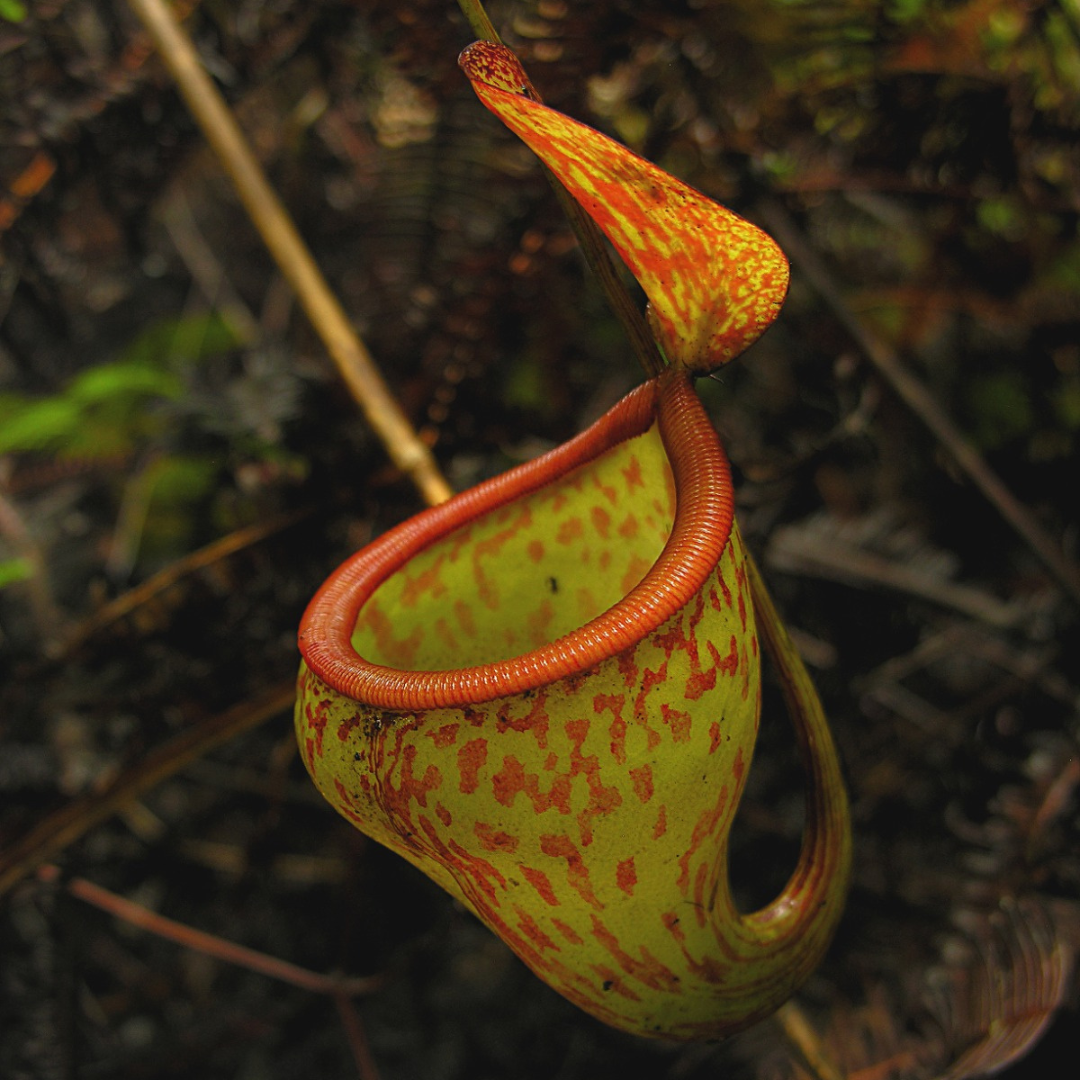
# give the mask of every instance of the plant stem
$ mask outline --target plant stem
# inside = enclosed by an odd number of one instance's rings
[[[599,281],[610,307],[623,325],[636,355],[645,372],[650,378],[658,375],[665,369],[665,363],[644,317],[623,283],[608,252],[603,234],[594,221],[549,170],[544,168],[561,206],[577,237],[587,264]]]
[[[666,365],[643,315],[626,288],[609,253],[604,235],[594,221],[545,165],[544,171],[577,238],[586,262],[599,282],[611,308],[624,327],[638,360],[649,377],[659,375]],[[478,38],[502,44],[480,0],[457,0],[462,11]],[[529,95],[534,100],[543,103],[535,88]]]
[[[459,7],[470,25],[474,34],[481,40],[486,40],[501,44],[501,40],[480,0],[458,0]]]
[[[752,555],[748,552],[745,564],[758,634],[765,651],[773,663],[796,738],[805,777],[805,826],[799,862],[784,895],[796,908],[813,896],[814,882],[823,883],[823,895],[832,905],[838,919],[850,881],[853,842],[848,801],[838,754],[818,693],[801,657],[790,638]],[[788,913],[764,909],[766,920],[774,924]],[[748,918],[759,918],[762,912]]]

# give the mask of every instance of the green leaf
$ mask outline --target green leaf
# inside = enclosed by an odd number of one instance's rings
[[[139,559],[153,563],[174,558],[189,549],[198,524],[204,520],[203,511],[207,500],[213,495],[221,463],[212,457],[195,455],[185,456],[178,455],[159,458],[150,464],[139,478],[147,512],[137,542]]]
[[[24,21],[27,17],[27,9],[21,0],[0,0],[0,19],[14,23],[19,23]]]
[[[219,467],[217,462],[207,457],[193,456],[175,456],[161,459],[157,464],[153,478],[152,503],[159,504],[188,506],[212,490]]]
[[[1004,371],[991,373],[973,380],[967,392],[967,404],[971,414],[974,438],[983,449],[994,449],[1031,430],[1034,423],[1034,410],[1029,392],[1021,374]]]
[[[1080,379],[1074,378],[1069,379],[1056,388],[1051,398],[1055,413],[1060,423],[1070,432],[1080,431]]]
[[[984,200],[977,205],[976,213],[980,226],[989,232],[1011,242],[1016,242],[1023,238],[1026,226],[1023,210],[1015,198],[1008,195]]]
[[[183,384],[180,378],[173,372],[154,367],[142,361],[121,361],[91,368],[77,376],[64,395],[76,401],[88,404],[111,401],[118,398],[144,396],[155,396],[173,399],[179,398],[183,392]]]
[[[21,399],[12,394],[0,403],[0,454],[40,450],[57,449],[72,438],[78,430],[83,411],[77,402],[65,397],[57,397],[36,401]]]
[[[242,337],[219,312],[209,312],[177,319],[169,319],[148,328],[126,347],[117,362],[146,364],[161,368],[185,368],[204,359],[227,352],[243,344]]]
[[[153,412],[147,408],[149,399],[177,400],[185,393],[183,370],[210,356],[219,355],[241,344],[239,335],[221,315],[211,312],[179,319],[169,319],[145,330],[123,352],[117,360],[82,371],[60,393],[36,400],[17,395],[0,395],[0,453],[48,451],[60,454],[98,456],[125,451],[155,428]]]
[[[8,560],[0,561],[0,589],[15,583],[26,580],[34,575],[34,569],[29,559],[21,558],[16,558]]]
[[[888,16],[894,22],[902,24],[914,22],[923,15],[927,4],[927,0],[890,0],[888,7]]]

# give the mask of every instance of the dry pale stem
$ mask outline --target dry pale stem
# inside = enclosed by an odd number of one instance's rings
[[[245,207],[286,279],[290,282],[355,399],[396,465],[411,478],[426,502],[434,505],[449,498],[452,491],[440,472],[428,447],[422,442],[385,383],[277,196],[272,190],[229,109],[202,66],[190,40],[163,0],[128,0],[148,30],[192,112],[232,180]]]

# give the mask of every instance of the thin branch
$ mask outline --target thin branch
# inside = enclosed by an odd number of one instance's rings
[[[354,398],[396,466],[409,476],[427,503],[435,504],[449,499],[451,492],[428,447],[423,443],[382,378],[284,208],[270,186],[229,109],[202,66],[190,40],[164,0],[128,0],[150,34],[194,116],[234,184],[240,198],[284,276],[288,279]]]
[[[380,1075],[371,1052],[365,1029],[353,1001],[345,995],[339,994],[333,997],[361,1080],[380,1080]]]
[[[74,800],[42,821],[0,855],[0,897],[24,877],[33,872],[95,827],[187,765],[217,747],[292,707],[295,700],[295,685],[290,680],[272,688],[253,702],[245,702],[194,726],[151,753],[121,775],[103,791]]]
[[[809,1019],[801,1008],[793,1001],[788,1001],[777,1010],[776,1018],[789,1042],[795,1046],[811,1069],[817,1080],[844,1080],[843,1074],[832,1061],[826,1052],[818,1035]]]
[[[254,345],[261,335],[259,323],[228,278],[222,265],[200,231],[193,212],[183,189],[179,187],[164,203],[162,214],[163,223],[175,249],[208,303],[223,315],[245,345]]]
[[[104,604],[73,629],[60,646],[59,656],[67,655],[95,634],[130,614],[185,578],[218,562],[306,518],[313,512],[311,508],[303,508],[237,530],[177,560],[138,585]]]
[[[287,983],[301,989],[334,997],[338,1000],[370,992],[381,983],[380,977],[346,977],[321,974],[165,917],[83,878],[77,877],[64,882],[65,889],[73,896],[134,926],[189,949]],[[59,868],[49,865],[38,870],[38,879],[51,882],[60,878]]]
[[[896,352],[862,323],[844,300],[840,289],[822,262],[804,239],[786,210],[777,201],[769,201],[762,211],[772,233],[817,292],[827,303],[853,340],[893,389],[931,431],[967,476],[1041,560],[1074,602],[1080,603],[1080,572],[1038,522],[1032,512],[1016,498],[958,428],[924,384],[904,366]]]
[[[766,555],[769,565],[786,573],[806,575],[865,587],[869,585],[894,589],[956,611],[994,627],[1008,629],[1020,623],[1029,612],[1021,605],[1001,602],[989,593],[944,579],[937,575],[873,553],[833,533],[820,533],[812,529],[788,526],[777,530],[770,540]]]

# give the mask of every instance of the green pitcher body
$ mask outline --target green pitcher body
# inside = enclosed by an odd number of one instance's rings
[[[724,453],[686,375],[671,371],[630,394],[583,435],[546,455],[406,522],[343,564],[311,603],[300,631],[303,655],[296,723],[304,761],[321,792],[352,824],[412,862],[479,916],[541,978],[600,1020],[635,1033],[675,1039],[713,1037],[738,1030],[774,1009],[814,967],[831,934],[840,906],[794,885],[766,911],[742,917],[732,905],[727,876],[727,839],[750,764],[760,715],[760,657],[744,549],[733,519],[731,481]]]

